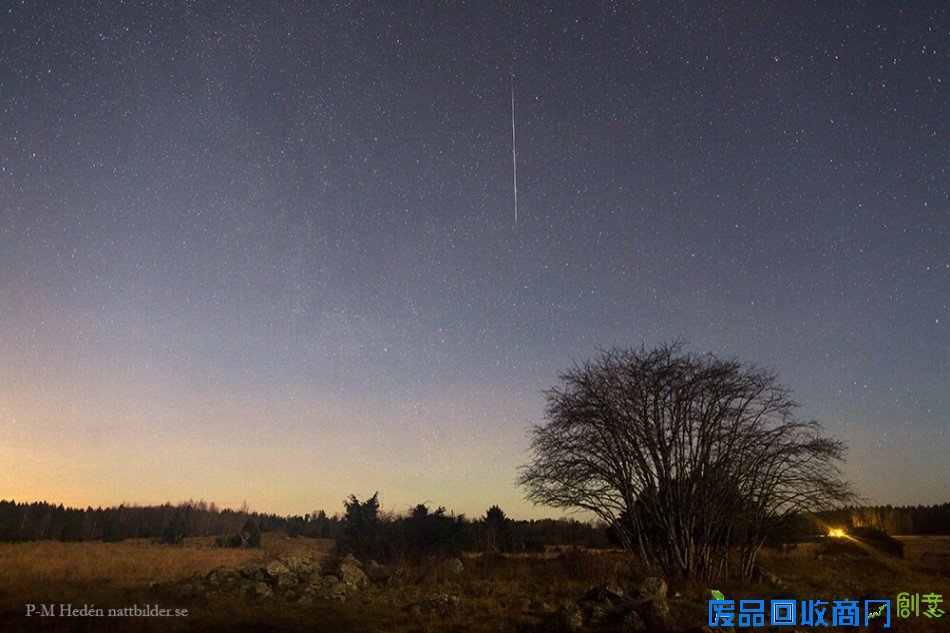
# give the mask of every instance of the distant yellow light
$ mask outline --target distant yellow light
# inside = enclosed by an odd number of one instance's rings
[[[842,538],[846,536],[846,534],[844,530],[840,528],[834,528],[829,530],[829,536],[836,538]]]

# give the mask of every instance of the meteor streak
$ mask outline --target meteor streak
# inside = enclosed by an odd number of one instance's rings
[[[515,121],[515,107],[514,84],[514,75],[512,72],[511,77],[511,117],[512,139],[513,176],[514,221],[516,227],[518,219],[518,197],[517,174],[516,132]]]

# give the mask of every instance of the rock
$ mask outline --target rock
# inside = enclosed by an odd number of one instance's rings
[[[290,572],[286,572],[284,573],[279,573],[274,580],[274,585],[279,588],[285,588],[293,586],[298,583],[298,577],[294,574]]]
[[[248,565],[241,571],[241,575],[245,578],[255,580],[263,580],[265,577],[265,569],[263,563],[252,563]]]
[[[577,605],[573,604],[566,604],[559,608],[548,623],[545,630],[554,633],[565,633],[579,631],[583,626],[584,622],[582,609]]]
[[[303,586],[302,590],[305,594],[314,595],[321,593],[328,587],[339,582],[338,578],[334,576],[322,576],[314,573]]]
[[[341,578],[343,583],[350,588],[363,589],[369,585],[369,580],[363,571],[358,569],[341,571]]]
[[[250,583],[244,591],[244,595],[251,598],[266,598],[272,596],[273,593],[269,586],[263,581],[255,581]]]
[[[637,593],[640,598],[649,600],[660,599],[665,599],[667,594],[668,588],[666,581],[658,577],[646,577],[637,585]]]
[[[309,576],[312,572],[321,570],[318,562],[314,562],[312,558],[288,557],[279,559],[287,568],[290,572],[301,578]]]
[[[631,598],[619,587],[605,583],[597,586],[585,593],[582,599],[590,601],[612,604],[617,604]]]
[[[240,574],[234,570],[223,567],[217,567],[208,572],[204,580],[204,584],[210,588],[230,589],[237,586],[241,578]]]
[[[339,577],[332,575],[321,576],[315,573],[310,576],[308,584],[302,590],[304,596],[320,598],[330,600],[345,601],[347,594],[347,585],[341,581]]]
[[[585,601],[578,604],[582,609],[586,621],[597,623],[604,619],[608,612],[609,605],[601,602]]]
[[[298,601],[303,594],[294,589],[289,589],[282,594],[283,599],[288,602],[294,602]]]
[[[639,614],[645,621],[651,630],[662,630],[668,628],[670,613],[669,606],[665,599],[657,598],[658,599],[649,600]]]
[[[329,585],[318,595],[321,597],[332,600],[341,602],[345,602],[347,595],[347,585],[342,582],[336,582]]]
[[[457,557],[455,558],[449,558],[443,562],[442,567],[445,572],[450,575],[460,575],[464,569],[464,563]]]
[[[286,565],[279,560],[272,560],[266,564],[264,571],[267,576],[276,579],[281,574],[291,573],[290,572]]]
[[[344,565],[349,566],[354,566],[358,568],[362,569],[363,565],[353,554],[348,554],[339,561],[339,568],[343,568]]]
[[[358,560],[349,555],[339,562],[340,580],[349,588],[363,589],[370,583]]]
[[[216,567],[207,573],[205,577],[205,581],[208,585],[212,586],[216,586],[220,584],[224,576],[227,572],[227,569],[223,567]]]
[[[421,600],[419,604],[423,608],[430,611],[436,611],[442,613],[451,608],[457,607],[461,601],[457,596],[441,593],[430,595]]]
[[[625,633],[636,633],[643,632],[647,630],[646,624],[637,612],[632,610],[625,614],[621,622],[621,630]]]
[[[324,576],[320,577],[323,585],[327,585],[334,584],[340,582],[340,577],[330,574]]]

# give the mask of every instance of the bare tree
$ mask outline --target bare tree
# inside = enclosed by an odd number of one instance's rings
[[[713,578],[725,571],[729,544],[738,545],[741,574],[750,575],[757,553],[770,532],[792,513],[826,508],[854,498],[837,465],[845,453],[841,441],[824,437],[818,422],[799,420],[794,413],[797,406],[773,372],[714,356],[685,353],[679,343],[652,349],[613,349],[562,374],[560,386],[547,391],[546,423],[532,427],[532,462],[522,468],[519,483],[532,503],[590,511],[613,526],[623,545],[649,565],[660,568],[671,578]]]

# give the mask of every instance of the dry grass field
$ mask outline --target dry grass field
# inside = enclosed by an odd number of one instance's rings
[[[905,544],[905,559],[916,569],[938,575],[942,575],[945,579],[950,571],[950,536],[907,536],[898,538]]]
[[[448,575],[440,568],[407,567],[400,580],[381,587],[372,586],[339,603],[292,604],[278,598],[262,599],[215,595],[182,598],[181,587],[191,578],[220,566],[235,568],[285,555],[321,557],[329,554],[333,542],[266,534],[261,550],[213,548],[210,539],[190,539],[177,547],[144,541],[75,543],[45,542],[0,545],[0,630],[127,631],[202,630],[415,631],[540,631],[558,605],[574,600],[591,586],[608,581],[626,587],[635,580],[627,559],[619,552],[574,551],[522,556],[481,555],[464,557],[465,569],[459,576]],[[784,597],[804,599],[891,598],[901,591],[950,595],[950,538],[908,537],[903,539],[908,552],[903,560],[874,557],[817,559],[816,544],[805,544],[788,553],[770,551],[762,554],[762,567],[782,580],[782,588],[761,584],[743,585],[727,582],[715,587],[731,598],[758,597]],[[149,604],[189,610],[185,618],[25,618],[25,604],[91,604],[104,608]],[[706,587],[682,587],[670,601],[673,630],[684,630],[705,623]],[[939,621],[920,618],[898,622],[893,631],[950,631],[949,614]],[[419,604],[434,592],[459,596],[459,605],[447,610],[427,610]]]
[[[0,543],[0,607],[5,611],[10,602],[25,601],[60,602],[88,602],[90,598],[108,599],[113,593],[153,585],[180,581],[198,573],[203,574],[217,566],[240,567],[256,560],[262,560],[279,555],[321,556],[333,546],[333,542],[310,539],[291,539],[268,534],[261,549],[235,549],[214,547],[212,538],[189,538],[181,545],[164,545],[142,539],[113,543],[94,542],[70,543],[43,541],[16,544]]]

